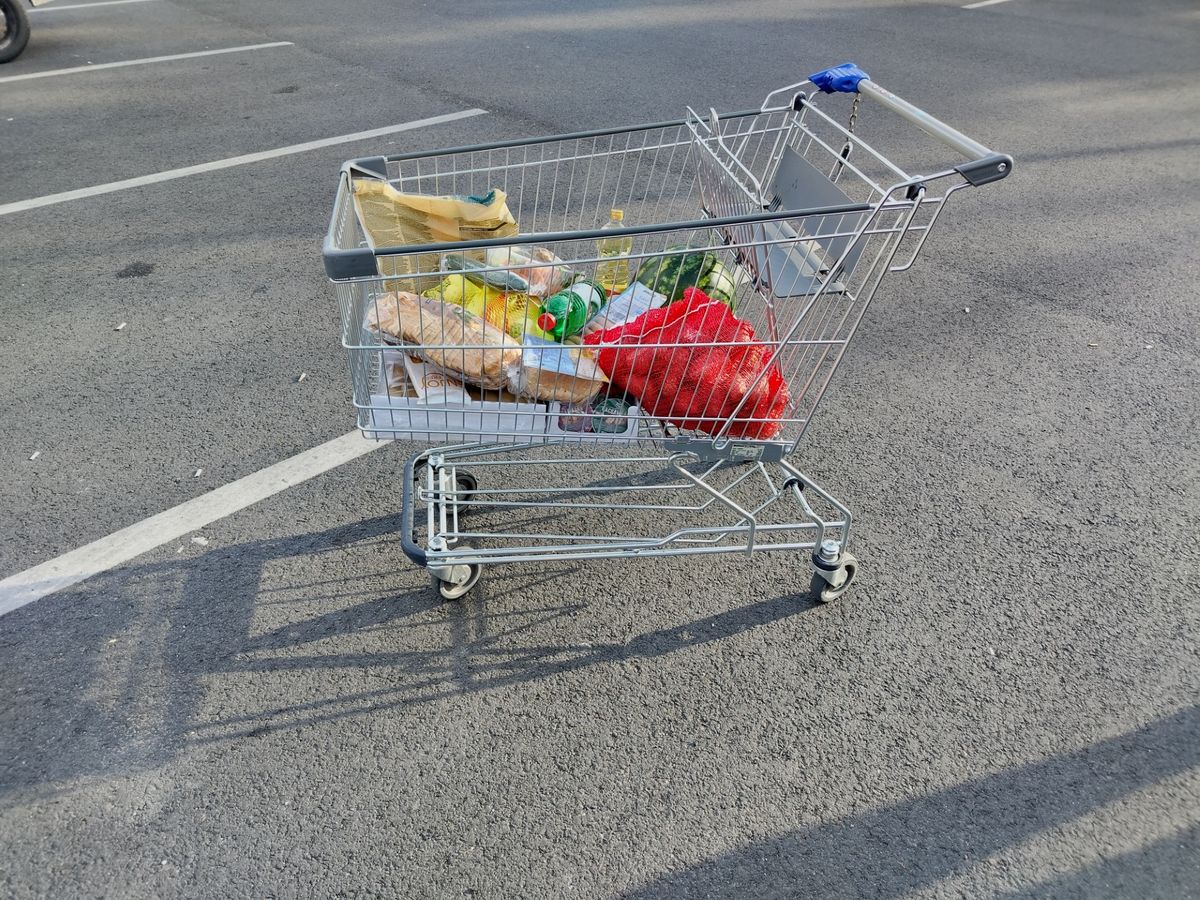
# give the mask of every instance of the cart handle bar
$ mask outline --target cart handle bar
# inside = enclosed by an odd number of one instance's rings
[[[772,91],[766,96],[759,110],[765,112],[770,108],[771,99],[779,94],[809,86],[816,87],[826,93],[856,93],[867,96],[949,147],[968,157],[971,162],[954,168],[970,183],[977,186],[1006,177],[1012,169],[1013,162],[1010,156],[995,152],[871,80],[868,74],[853,63],[845,63],[813,74],[805,81]],[[808,100],[804,93],[796,93],[794,103],[794,109]]]

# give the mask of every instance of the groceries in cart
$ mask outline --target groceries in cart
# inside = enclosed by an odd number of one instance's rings
[[[593,398],[607,386],[608,378],[597,364],[593,351],[577,346],[568,346],[529,335],[525,337],[520,367],[510,372],[509,389],[520,396],[571,403],[583,403]]]
[[[648,414],[682,428],[717,434],[732,415],[727,432],[732,437],[770,438],[776,435],[789,397],[777,367],[764,371],[770,350],[756,339],[752,326],[734,316],[736,293],[747,276],[739,266],[727,266],[716,252],[677,245],[642,261],[631,280],[632,238],[618,235],[599,239],[595,282],[572,270],[547,247],[503,247],[437,254],[435,266],[425,260],[421,274],[435,280],[419,296],[403,289],[378,297],[368,313],[367,325],[385,340],[410,346],[420,360],[471,388],[510,391],[514,396],[563,403],[586,411],[563,416],[564,430],[601,434],[625,431],[633,402]],[[495,189],[482,197],[429,197],[398,192],[386,182],[356,179],[354,195],[364,227],[376,245],[384,237],[397,245],[459,241],[484,233],[513,234],[517,229],[502,191]],[[624,227],[624,211],[613,209],[604,231]],[[589,404],[604,390],[599,413]]]
[[[436,196],[401,192],[381,178],[352,177],[350,181],[354,210],[370,249],[377,250],[422,244],[509,237],[517,234],[517,225],[507,205],[505,192],[492,189],[482,196],[466,195]],[[383,287],[390,290],[422,290],[440,262],[437,254],[392,254],[380,255],[377,261],[378,275],[388,277]]]
[[[652,310],[619,327],[588,335],[583,342],[597,346],[598,363],[616,388],[636,398],[641,409],[655,417],[683,428],[715,433],[728,422],[728,436],[767,440],[778,434],[789,397],[786,383],[777,365],[770,363],[772,347],[757,340],[752,325],[735,317],[729,307],[695,288],[686,288],[680,302]]]
[[[411,354],[403,353],[399,360],[391,360],[387,373],[389,390],[398,393],[405,393],[410,385],[421,402],[430,404],[463,405],[471,403],[473,399],[464,384],[437,368],[429,365]]]
[[[600,309],[606,296],[603,288],[596,283],[581,279],[544,300],[541,305],[541,312],[536,321],[539,329],[555,340],[564,341],[582,333],[586,324]]]
[[[487,389],[498,389],[505,386],[509,368],[520,364],[522,346],[504,332],[456,304],[421,297],[405,291],[396,291],[379,296],[369,306],[366,325],[385,340],[410,345],[421,358],[444,371],[456,373],[466,381]]]
[[[629,284],[630,261],[633,245],[633,236],[602,237],[597,243],[597,248],[600,259],[596,268],[596,279],[610,295],[620,294]],[[625,228],[624,211],[620,209],[611,209],[609,221],[600,230],[609,230]]]
[[[544,247],[492,247],[485,252],[486,266],[506,268],[512,276],[524,282],[517,289],[534,297],[543,298],[559,291],[573,280],[574,274],[556,254]]]
[[[460,306],[477,316],[484,316],[488,303],[503,297],[505,293],[503,289],[495,288],[461,274],[456,273],[447,275],[436,285],[422,292],[421,296],[426,299],[437,300]]]
[[[534,299],[526,294],[505,291],[461,274],[450,274],[440,282],[420,295],[426,299],[441,301],[463,307],[467,312],[482,318],[490,324],[520,341],[526,333],[534,332],[540,308]]]
[[[636,419],[637,411],[633,403],[624,396],[608,396],[593,402],[573,403],[565,406],[561,409],[558,419],[559,430],[566,432],[602,435],[622,435],[628,432]]]
[[[587,321],[583,331],[584,335],[617,327],[638,317],[652,309],[660,307],[668,303],[665,295],[656,292],[639,281],[634,281],[623,292],[613,297]]]
[[[593,351],[578,346],[571,347],[527,335],[523,344],[492,323],[457,304],[397,290],[375,298],[367,312],[366,326],[385,342],[405,347],[439,370],[485,390],[509,390],[512,394],[542,400],[583,402],[595,396],[609,380],[595,362]]]

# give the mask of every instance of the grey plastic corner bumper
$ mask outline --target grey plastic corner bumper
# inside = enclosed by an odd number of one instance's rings
[[[1013,164],[1012,158],[1005,154],[995,154],[954,167],[971,185],[978,186],[1000,180],[1008,176],[1012,170]]]

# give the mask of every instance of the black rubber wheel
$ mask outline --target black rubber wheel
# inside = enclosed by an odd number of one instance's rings
[[[22,53],[28,43],[30,35],[30,25],[25,11],[21,5],[22,0],[0,0],[0,19],[2,19],[3,30],[0,34],[0,64],[10,62]]]
[[[456,471],[456,483],[457,491],[461,493],[466,492],[473,492],[478,490],[478,483],[477,479],[472,473],[461,471]]]
[[[475,492],[478,488],[478,480],[472,473],[463,471],[456,471],[456,489],[460,492]],[[427,463],[421,463],[414,469],[414,485],[417,490],[424,486],[424,479]]]

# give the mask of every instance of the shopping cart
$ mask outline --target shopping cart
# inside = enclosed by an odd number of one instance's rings
[[[349,161],[343,167],[323,255],[327,273],[336,286],[359,426],[368,437],[405,439],[428,444],[403,467],[402,549],[410,559],[427,569],[445,599],[461,598],[476,584],[483,566],[505,563],[785,550],[811,554],[813,587],[823,602],[841,596],[855,578],[850,509],[789,461],[884,275],[910,268],[953,193],[1005,178],[1013,163],[872,82],[850,63],[770,93],[758,108],[720,115],[693,111],[680,120]],[[464,332],[438,343],[445,322],[421,322],[424,347],[405,346],[379,328],[396,291],[435,293],[447,276],[447,253],[473,258],[476,280],[506,279],[516,268],[495,263],[495,253],[521,251],[595,280],[601,257],[597,241],[628,238],[631,276],[645,261],[711,255],[736,276],[727,290],[736,318],[754,330],[715,340],[663,330],[641,334],[637,350],[674,360],[652,390],[644,383],[639,397],[615,374],[591,401],[494,389],[483,361],[496,347]],[[383,247],[354,202],[355,185],[363,180],[383,181],[408,194],[477,196],[503,190],[519,234]],[[670,394],[695,360],[724,360],[719,384],[688,383],[682,410]],[[414,353],[454,376],[453,392],[419,394]],[[603,331],[589,358],[629,351],[628,340]],[[514,332],[508,320],[498,323],[527,354],[532,317]],[[453,315],[452,304],[435,300],[417,310],[424,318]],[[625,210],[625,227],[598,230],[612,208]],[[966,159],[946,162],[945,147]]]

